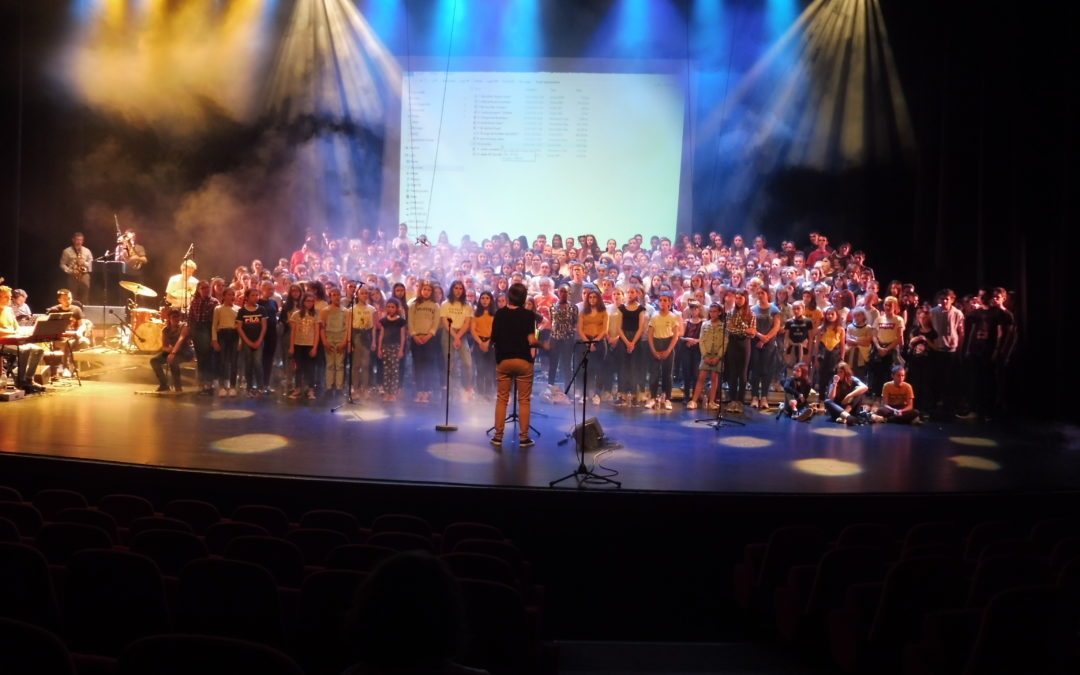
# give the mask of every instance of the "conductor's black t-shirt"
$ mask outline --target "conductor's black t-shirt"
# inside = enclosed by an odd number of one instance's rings
[[[496,361],[500,362],[506,359],[522,359],[532,362],[533,358],[530,346],[528,342],[528,336],[534,333],[536,328],[535,315],[532,311],[522,308],[514,308],[504,307],[496,312],[494,317],[491,337],[495,347]]]

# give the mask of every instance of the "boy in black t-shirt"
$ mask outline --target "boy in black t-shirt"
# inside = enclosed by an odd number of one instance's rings
[[[785,322],[785,330],[787,338],[787,346],[785,352],[785,365],[793,368],[795,364],[806,361],[808,357],[809,342],[810,335],[813,325],[812,320],[805,316],[805,307],[803,301],[797,301],[792,304],[793,317]]]

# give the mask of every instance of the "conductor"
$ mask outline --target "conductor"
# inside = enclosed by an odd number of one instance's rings
[[[534,368],[532,349],[537,343],[535,313],[523,307],[528,296],[525,284],[515,283],[508,288],[507,306],[497,311],[494,317],[491,338],[494,345],[496,362],[497,396],[495,412],[495,432],[489,441],[497,447],[501,447],[506,421],[506,411],[512,384],[516,384],[518,400],[519,447],[526,448],[535,444],[529,436],[530,408]]]

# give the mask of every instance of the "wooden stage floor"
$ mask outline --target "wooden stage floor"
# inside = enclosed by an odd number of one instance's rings
[[[484,431],[492,424],[493,402],[482,401],[452,406],[450,417],[458,432],[436,432],[435,425],[442,421],[443,405],[365,402],[331,413],[329,402],[205,397],[194,395],[140,395],[153,388],[145,384],[85,380],[84,384],[0,405],[0,452],[196,470],[370,481],[512,488],[542,488],[577,467],[572,443],[558,445],[572,426],[571,406],[534,403],[534,410],[548,416],[532,418],[541,435],[533,448],[519,449],[509,428],[503,449],[490,446]],[[1080,489],[1080,452],[1073,427],[975,425],[962,422],[911,427],[879,425],[848,428],[818,417],[806,425],[754,411],[745,416],[746,426],[716,430],[693,421],[706,415],[677,405],[672,412],[616,409],[609,404],[588,411],[599,418],[612,449],[586,458],[616,472],[624,490],[748,494],[979,493],[1073,491]]]

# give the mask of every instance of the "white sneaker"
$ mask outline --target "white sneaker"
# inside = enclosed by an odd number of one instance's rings
[[[657,401],[654,399],[650,399],[643,405],[647,409],[653,409],[656,405]]]
[[[673,409],[671,401],[667,399],[666,398],[663,402],[663,409],[669,411]]]
[[[691,400],[686,405],[687,409],[692,410],[697,409],[698,405],[696,401],[695,400]]]

